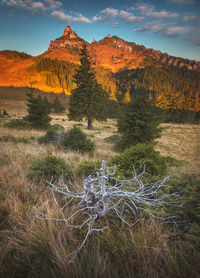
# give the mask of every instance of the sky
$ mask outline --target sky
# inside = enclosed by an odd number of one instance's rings
[[[186,58],[200,61],[200,0],[102,0],[98,1],[94,0],[69,0],[71,1],[55,0],[0,0],[0,50],[15,50],[27,53],[35,56],[45,52],[48,48],[50,41],[62,36],[66,25],[69,25],[80,37],[89,42],[94,39],[98,41],[108,35],[115,35],[129,42],[134,42],[148,48],[152,48],[176,57]]]

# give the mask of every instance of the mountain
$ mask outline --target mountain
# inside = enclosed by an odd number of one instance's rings
[[[98,66],[110,69],[113,73],[125,68],[128,69],[135,69],[139,67],[142,68],[155,62],[164,64],[177,66],[180,68],[185,66],[189,69],[200,70],[200,62],[196,62],[198,61],[174,57],[160,51],[152,49],[145,48],[144,46],[131,42],[127,42],[120,38],[116,36],[111,36],[109,35],[98,42],[94,40],[91,44],[88,43],[82,39],[72,30],[70,26],[67,26],[64,31],[63,35],[59,38],[54,41],[51,41],[48,50],[41,56],[53,59],[64,60],[79,64],[79,51],[83,43],[87,44],[90,51],[91,58],[96,66]]]
[[[34,57],[27,54],[8,50],[0,51],[0,86],[11,86],[20,87],[31,86],[39,89],[45,92],[49,92],[70,94],[71,90],[75,88],[73,81],[73,76],[80,63],[79,52],[83,44],[87,44],[96,74],[97,80],[113,100],[121,99],[126,102],[130,100],[130,96],[136,87],[141,86],[150,91],[156,96],[156,102],[158,106],[169,109],[171,107],[178,109],[184,109],[196,111],[200,110],[200,62],[174,57],[156,50],[146,48],[133,42],[128,42],[116,36],[108,36],[99,41],[94,41],[90,44],[81,38],[67,25],[62,36],[50,42],[49,46],[47,51],[38,56]]]

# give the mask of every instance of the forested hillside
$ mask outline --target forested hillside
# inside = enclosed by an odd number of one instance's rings
[[[155,102],[158,107],[165,109],[174,109],[196,111],[200,111],[200,72],[193,70],[189,70],[185,67],[179,68],[172,66],[158,67],[160,66],[149,66],[145,68],[141,68],[133,70],[127,70],[121,71],[115,74],[117,89],[118,99],[127,98],[127,94],[131,95],[136,88],[141,87],[151,92],[153,98],[155,98]]]

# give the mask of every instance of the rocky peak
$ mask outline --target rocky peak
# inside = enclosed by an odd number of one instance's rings
[[[78,36],[75,31],[72,30],[70,26],[66,26],[63,35],[59,38],[55,39],[55,40],[50,42],[49,46],[48,51],[51,51],[57,49],[63,48],[67,48],[69,49],[78,51],[82,46],[85,41]]]
[[[91,58],[96,65],[104,67],[109,68],[114,71],[118,71],[120,69],[125,67],[130,69],[134,68],[147,66],[152,64],[153,60],[163,64],[171,65],[176,66],[180,68],[185,66],[189,69],[200,70],[200,62],[194,61],[189,60],[172,56],[157,50],[147,48],[142,45],[139,45],[133,42],[128,42],[116,36],[112,36],[108,35],[99,41],[94,40],[91,44],[85,41],[78,36],[75,31],[72,30],[70,26],[66,26],[63,35],[53,41],[51,41],[48,50],[46,54],[48,54],[55,51],[62,51],[64,49],[65,55],[67,50],[68,51],[73,62],[72,56],[77,57],[75,60],[78,61],[80,49],[82,48],[83,44],[87,44],[88,48],[90,52]],[[59,52],[58,56],[61,60],[61,52]]]
[[[70,26],[66,26],[64,31],[63,36],[65,36],[70,39],[74,39],[79,37],[78,36],[75,31],[72,30]]]

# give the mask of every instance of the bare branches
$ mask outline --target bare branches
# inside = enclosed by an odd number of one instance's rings
[[[89,235],[93,232],[103,232],[107,227],[107,225],[101,224],[104,222],[99,220],[111,215],[117,217],[127,225],[131,227],[142,220],[141,213],[145,213],[151,216],[168,222],[173,220],[174,216],[163,218],[156,214],[162,206],[169,205],[179,206],[180,205],[174,198],[174,194],[164,193],[164,189],[166,185],[167,178],[161,181],[156,182],[152,184],[143,182],[141,178],[145,173],[145,167],[143,167],[143,171],[139,174],[137,174],[138,169],[133,169],[133,178],[126,180],[117,179],[115,171],[116,167],[106,167],[104,159],[101,168],[96,174],[96,178],[90,176],[84,179],[83,186],[83,191],[79,191],[72,183],[66,184],[64,182],[57,184],[49,183],[50,189],[52,193],[53,199],[62,217],[60,218],[50,218],[46,215],[40,212],[38,214],[37,219],[44,220],[48,220],[63,221],[69,227],[77,229],[83,229],[87,231],[83,240],[79,247],[67,256],[70,263],[75,258],[77,254],[84,245]]]

